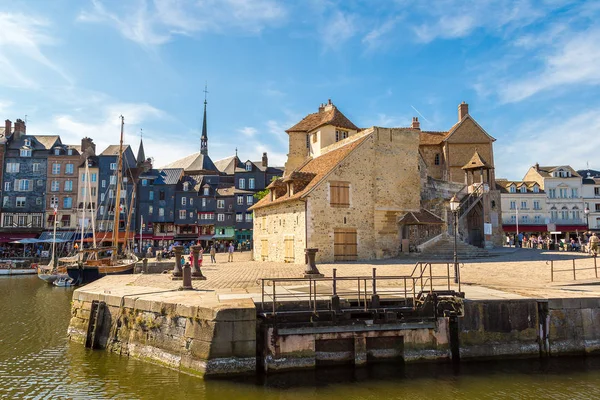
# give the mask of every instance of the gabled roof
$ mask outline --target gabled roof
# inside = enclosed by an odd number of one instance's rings
[[[586,178],[600,178],[600,171],[596,170],[588,169],[584,170],[577,170],[576,172],[585,179]]]
[[[572,176],[570,177],[580,177],[580,176],[572,167],[568,166],[539,166],[537,167],[537,169],[536,166],[532,167],[532,168],[536,169],[539,174],[543,177],[552,177],[551,174],[556,171],[558,170],[562,170],[570,172]]]
[[[426,131],[421,131],[419,134],[420,145],[438,145],[442,143],[448,132]]]
[[[314,176],[302,189],[297,191],[291,196],[286,196],[279,197],[272,201],[270,195],[266,196],[253,206],[249,208],[251,210],[264,207],[273,204],[279,204],[287,201],[300,199],[305,197],[341,162],[353,151],[363,143],[367,138],[371,137],[372,132],[359,138],[337,149],[331,151],[313,159],[311,159],[291,173],[298,172],[305,176]]]
[[[444,141],[447,141],[458,129],[466,120],[471,120],[488,138],[492,141],[496,141],[496,139],[494,138],[485,131],[470,114],[466,114],[463,118],[448,131],[448,133],[444,139]]]
[[[398,224],[407,225],[417,225],[440,224],[446,223],[440,218],[426,209],[421,208],[420,212],[408,212],[398,220]]]
[[[164,168],[183,168],[185,172],[189,172],[210,171],[219,172],[219,171],[212,161],[208,155],[198,152],[187,156],[183,158],[173,162],[163,167]]]
[[[119,145],[109,145],[104,151],[100,153],[100,156],[118,156],[119,154]],[[122,150],[124,154],[130,146],[126,144],[124,144]]]
[[[538,183],[534,181],[511,181],[504,179],[496,179],[496,188],[502,193],[510,193],[510,187],[514,185],[516,189],[520,190],[521,186],[525,186],[527,190],[527,193],[534,193],[533,188],[537,186],[539,191],[538,193],[543,194],[544,192]]]
[[[355,125],[340,111],[333,104],[329,104],[317,113],[310,114],[308,115],[298,123],[287,130],[286,132],[309,132],[322,126],[327,125],[332,125],[336,127],[359,131],[360,129]]]
[[[489,164],[484,160],[478,152],[477,149],[469,162],[462,167],[463,170],[474,169],[478,169],[482,168],[485,169],[489,169],[491,168]]]
[[[241,166],[241,163],[238,157],[234,155],[220,160],[214,161],[214,164],[218,171],[228,174],[233,174],[236,167]]]
[[[163,185],[176,185],[179,181],[183,173],[183,168],[162,168],[164,169],[152,170],[153,171],[157,171],[158,178],[154,182],[154,184]]]
[[[60,136],[58,135],[33,135],[33,136],[37,142],[41,144],[44,148],[44,149],[48,150],[55,146],[57,144],[61,144]]]

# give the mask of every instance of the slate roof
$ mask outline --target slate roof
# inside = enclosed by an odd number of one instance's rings
[[[571,172],[572,177],[580,177],[580,176],[572,167],[568,166],[539,166],[537,170],[538,173],[543,177],[552,177],[551,174],[555,171],[560,169]]]
[[[21,135],[18,140],[14,140],[10,143],[9,148],[12,149],[19,149],[24,146],[26,138],[31,140],[31,148],[34,150],[49,150],[56,145],[61,143],[60,136],[56,135]]]
[[[237,166],[241,166],[241,163],[238,157],[234,155],[220,160],[214,161],[214,164],[218,171],[223,172],[229,174],[233,174]]]
[[[151,170],[152,172],[156,171],[158,178],[154,182],[154,184],[163,185],[176,185],[179,181],[183,173],[183,168],[163,168],[161,169],[155,169]]]
[[[210,171],[219,172],[219,171],[208,155],[201,154],[200,152],[197,152],[175,161],[163,167],[164,168],[183,168],[185,172],[204,171]]]
[[[521,187],[524,186],[527,188],[527,193],[533,193],[533,187],[537,185],[538,187],[539,193],[543,194],[544,192],[538,183],[534,181],[511,181],[504,179],[496,179],[496,188],[502,193],[510,193],[509,186],[515,185],[518,194]]]
[[[434,214],[427,210],[422,208],[419,212],[408,212],[398,220],[398,224],[409,225],[416,225],[439,224],[444,224],[443,220]]]
[[[358,131],[360,129],[355,125],[340,111],[334,105],[330,105],[330,109],[321,111],[308,115],[298,123],[285,132],[308,132],[325,125],[332,125],[336,127],[344,128]]]
[[[219,185],[219,186],[216,190],[218,196],[225,197],[233,196],[235,193],[235,186],[231,185],[223,186],[225,185]]]
[[[310,159],[294,171],[309,174],[313,174],[314,176],[303,189],[297,191],[291,196],[286,195],[279,197],[272,201],[270,195],[266,196],[253,206],[248,209],[252,210],[275,204],[279,204],[287,201],[296,200],[304,197],[318,184],[342,161],[354,150],[374,133],[370,133],[359,138],[339,148],[313,159]],[[268,186],[274,185],[276,181]]]
[[[600,171],[596,170],[587,169],[585,170],[577,170],[577,173],[585,179],[583,179],[584,183],[586,183],[591,184],[594,180],[594,178],[600,178]],[[591,180],[591,182],[586,182],[587,179]]]
[[[119,154],[119,145],[109,145],[104,151],[99,154],[101,156],[118,156]],[[123,153],[125,153],[130,146],[126,144],[123,144]]]

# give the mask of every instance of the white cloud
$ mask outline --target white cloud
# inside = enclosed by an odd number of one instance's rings
[[[11,87],[20,87],[35,88],[41,83],[34,76],[38,77],[40,75],[35,73],[36,68],[41,66],[68,82],[72,83],[71,78],[56,64],[49,59],[40,48],[55,44],[55,40],[46,32],[50,24],[46,20],[32,15],[16,14],[1,12],[0,17],[0,72],[0,85]]]
[[[321,38],[326,50],[327,49],[335,50],[357,33],[356,17],[351,14],[346,14],[339,10],[335,10],[330,18],[323,22],[321,29]]]
[[[505,177],[511,179],[522,179],[529,167],[537,162],[541,165],[570,165],[576,169],[584,169],[588,160],[592,169],[600,169],[600,163],[598,159],[598,150],[600,146],[600,107],[597,108],[585,110],[566,119],[552,116],[524,123],[519,127],[515,127],[513,138],[507,137],[496,145],[495,153],[497,173],[497,177]],[[529,156],[523,157],[529,151]]]
[[[176,35],[191,35],[201,32],[213,32],[223,34],[233,32],[257,34],[267,27],[280,25],[285,19],[287,12],[283,4],[272,0],[200,0],[193,2],[182,0],[137,0],[127,3],[130,7],[121,13],[108,11],[101,0],[92,0],[92,9],[81,13],[77,19],[82,22],[108,23],[112,25],[125,37],[145,47],[150,47],[163,44],[171,40]]]
[[[365,45],[368,51],[374,51],[378,49],[383,46],[386,41],[386,36],[389,36],[389,34],[394,28],[399,20],[399,17],[395,17],[387,20],[382,24],[378,25],[364,36],[362,40],[363,45]]]
[[[251,127],[245,127],[237,131],[248,137],[253,137],[258,132],[255,128]]]

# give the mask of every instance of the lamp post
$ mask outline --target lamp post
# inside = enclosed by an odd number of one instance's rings
[[[588,206],[586,206],[584,210],[584,213],[586,217],[586,223],[587,231],[589,231],[589,216],[590,210]]]
[[[454,250],[453,254],[454,270],[455,275],[454,282],[457,283],[459,282],[459,271],[457,251],[457,245],[458,223],[458,211],[460,207],[460,202],[454,195],[450,201],[450,209],[453,215],[454,240]]]

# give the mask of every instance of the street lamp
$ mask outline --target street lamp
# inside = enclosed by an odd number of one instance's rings
[[[457,240],[458,228],[457,230],[458,222],[458,211],[460,207],[460,201],[454,195],[450,201],[450,209],[453,215],[454,240],[454,256],[453,254],[454,262],[454,271],[455,275],[454,282],[457,283],[459,282],[459,270],[457,252]]]
[[[584,210],[584,213],[586,217],[586,223],[587,229],[589,232],[589,216],[590,210],[588,206],[586,206]]]

